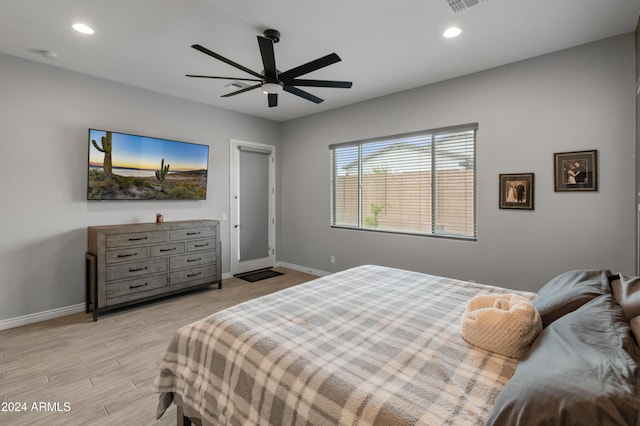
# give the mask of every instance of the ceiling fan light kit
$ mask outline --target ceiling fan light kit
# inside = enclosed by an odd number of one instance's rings
[[[268,94],[277,94],[282,93],[283,89],[283,87],[282,83],[263,83],[262,85],[262,89],[263,93]]]
[[[191,45],[193,48],[253,76],[255,78],[248,78],[213,76],[187,74],[186,77],[198,78],[223,79],[241,81],[250,81],[257,83],[221,96],[229,97],[255,89],[261,88],[263,92],[268,95],[268,107],[274,107],[278,105],[278,95],[285,91],[315,103],[320,103],[324,100],[298,87],[310,87],[351,88],[353,83],[349,81],[318,80],[312,79],[299,79],[298,77],[320,69],[340,61],[340,57],[335,52],[281,73],[276,67],[274,44],[280,41],[280,32],[274,29],[268,29],[263,32],[264,36],[257,36],[258,43],[264,68],[263,72],[259,73],[237,63],[198,44]]]

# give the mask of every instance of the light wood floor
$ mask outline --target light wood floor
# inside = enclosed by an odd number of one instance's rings
[[[159,363],[170,340],[178,328],[235,304],[316,278],[311,275],[282,268],[275,268],[286,274],[252,284],[235,278],[224,280],[222,290],[212,289],[102,315],[97,322],[92,322],[90,314],[78,314],[7,330],[0,331],[0,425],[155,425],[175,425],[175,405],[159,421],[155,420],[157,395],[152,393],[151,386],[159,368]],[[14,412],[18,408],[26,408],[26,412]]]

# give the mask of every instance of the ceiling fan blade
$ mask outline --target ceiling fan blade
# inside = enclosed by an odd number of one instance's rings
[[[220,96],[223,97],[229,97],[242,93],[258,88],[259,88],[263,85],[261,84],[256,84],[258,85],[250,86],[233,92]]]
[[[340,57],[335,53],[330,54],[294,68],[284,72],[279,75],[280,80],[291,80],[297,77],[314,71],[335,63],[341,61]]]
[[[295,79],[285,81],[287,84],[293,86],[321,87],[340,88],[351,88],[353,83],[348,81],[341,81],[319,80]]]
[[[264,78],[262,75],[241,65],[214,52],[198,44],[191,45],[191,47],[214,58],[226,63],[232,66],[250,74],[260,79]]]
[[[212,76],[200,75],[196,75],[186,74],[185,76],[189,77],[198,78],[220,79],[229,80],[250,81],[259,82],[263,80],[257,79],[244,78],[230,77]]]
[[[264,68],[265,77],[269,78],[267,79],[277,80],[278,78],[275,59],[273,40],[261,36],[257,36],[259,46],[263,64]]]
[[[268,94],[268,106],[271,107],[276,107],[278,104],[278,95],[277,93],[275,94]]]
[[[285,85],[283,89],[284,90],[290,93],[298,96],[308,100],[317,104],[318,104],[324,101],[320,98],[307,92],[297,88],[297,87]]]

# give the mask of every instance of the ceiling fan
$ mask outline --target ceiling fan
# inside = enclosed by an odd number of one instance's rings
[[[246,81],[256,82],[258,83],[221,96],[224,97],[234,96],[260,87],[264,93],[268,95],[268,107],[274,107],[278,106],[278,94],[285,91],[303,98],[315,103],[322,103],[322,99],[298,87],[315,87],[352,88],[352,82],[346,81],[341,81],[306,79],[299,79],[298,77],[312,72],[342,60],[335,52],[330,54],[283,72],[279,71],[276,67],[274,44],[280,40],[280,33],[273,29],[264,30],[264,36],[257,35],[259,47],[264,68],[263,72],[259,73],[243,66],[198,44],[194,44],[190,47],[254,76],[255,78],[242,78],[186,74],[187,77]]]

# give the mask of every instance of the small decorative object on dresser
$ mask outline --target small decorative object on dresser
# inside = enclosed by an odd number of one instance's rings
[[[221,252],[219,236],[219,220],[193,220],[159,223],[152,223],[88,227],[88,250],[86,254],[86,313],[93,311],[93,320],[97,321],[98,314],[113,309],[177,293],[217,284],[221,288]]]

